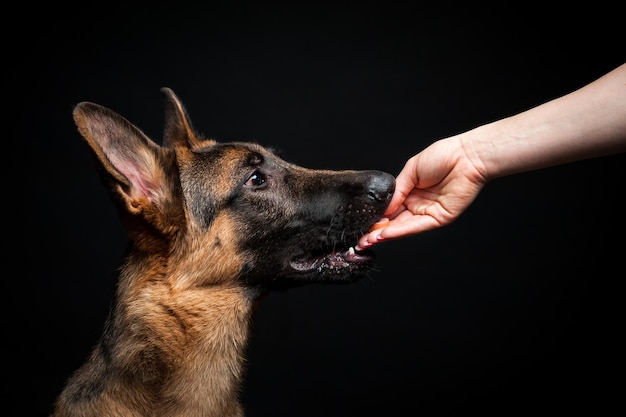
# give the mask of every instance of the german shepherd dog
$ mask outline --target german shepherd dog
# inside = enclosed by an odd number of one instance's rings
[[[85,101],[72,110],[75,123],[94,154],[103,179],[118,206],[132,246],[121,269],[113,305],[101,337],[84,364],[70,378],[55,403],[52,417],[103,416],[137,417],[176,416],[228,417],[245,415],[239,397],[250,322],[256,302],[269,292],[314,283],[351,283],[368,274],[376,258],[370,251],[355,252],[351,245],[383,215],[395,188],[394,176],[375,170],[311,170],[286,162],[269,149],[252,142],[221,142],[204,138],[194,130],[185,108],[171,89],[162,88],[165,104],[165,125],[162,146],[147,137],[140,129],[110,109]]]

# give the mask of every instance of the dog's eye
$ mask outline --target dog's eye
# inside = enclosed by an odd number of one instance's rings
[[[259,187],[265,184],[266,180],[266,179],[265,175],[258,171],[256,171],[246,180],[247,181],[243,184],[250,187]]]

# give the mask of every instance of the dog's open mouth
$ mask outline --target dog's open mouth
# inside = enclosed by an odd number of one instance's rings
[[[304,254],[295,258],[290,261],[290,266],[294,271],[303,273],[312,272],[334,271],[338,272],[351,272],[365,268],[372,264],[375,258],[375,254],[370,250],[356,251],[352,246],[347,249],[336,250],[329,252],[312,252]]]

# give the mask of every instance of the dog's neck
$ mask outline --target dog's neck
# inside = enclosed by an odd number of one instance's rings
[[[116,304],[102,337],[87,363],[72,378],[75,383],[71,384],[78,391],[89,389],[95,392],[89,400],[95,408],[108,397],[116,399],[120,415],[206,416],[233,417],[243,415],[238,398],[251,316],[256,297],[247,289],[231,284],[216,285],[193,288],[174,288],[169,284],[175,280],[165,274],[166,264],[155,265],[152,261],[137,262],[131,255],[121,274],[116,296]],[[90,406],[67,401],[66,405],[83,409]]]
[[[252,304],[241,288],[227,287],[197,288],[169,295],[172,302],[171,310],[178,313],[174,316],[168,311],[164,311],[163,324],[168,326],[168,331],[158,333],[171,335],[167,339],[156,341],[162,349],[171,348],[170,354],[177,360],[166,362],[177,364],[177,368],[170,370],[168,378],[169,384],[164,385],[160,393],[163,404],[159,407],[162,412],[166,407],[171,408],[172,415],[227,416],[240,414],[238,399],[243,363],[244,352],[247,343]],[[165,310],[170,309],[157,298],[155,308]]]
[[[184,281],[178,277],[163,275],[157,277],[151,276],[157,268],[152,267],[145,271],[136,271],[136,265],[128,269],[133,275],[132,294],[118,294],[118,300],[129,300],[117,312],[124,315],[120,328],[136,328],[136,334],[128,336],[143,340],[148,351],[156,350],[162,357],[162,364],[175,364],[173,368],[166,370],[165,382],[159,390],[160,398],[154,402],[161,403],[159,412],[168,407],[173,415],[214,415],[226,416],[239,414],[238,397],[242,373],[244,353],[248,339],[250,319],[255,297],[245,288],[230,283],[187,288],[173,287],[171,283]],[[155,316],[145,321],[146,304],[152,307],[148,310]],[[133,308],[134,300],[142,305],[138,310]],[[151,329],[144,322],[152,326],[157,322],[160,329]],[[184,269],[168,273],[185,274]],[[139,286],[136,281],[138,277],[143,281]],[[151,340],[152,334],[160,336]],[[144,360],[139,353],[137,360]]]

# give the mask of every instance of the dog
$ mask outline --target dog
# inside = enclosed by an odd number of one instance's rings
[[[118,208],[132,246],[121,268],[113,304],[99,340],[84,364],[71,375],[53,406],[51,417],[121,416],[126,417],[168,416],[241,417],[245,415],[239,396],[251,318],[258,302],[271,291],[282,291],[308,284],[348,284],[367,276],[376,260],[372,251],[355,251],[351,245],[384,214],[396,185],[393,175],[375,170],[315,170],[288,163],[270,148],[251,142],[222,142],[204,137],[194,129],[186,109],[171,89],[162,87],[165,106],[165,127],[161,146],[148,137],[140,129],[110,109],[91,102],[81,102],[73,108],[73,117],[79,132],[93,152],[101,176]]]

